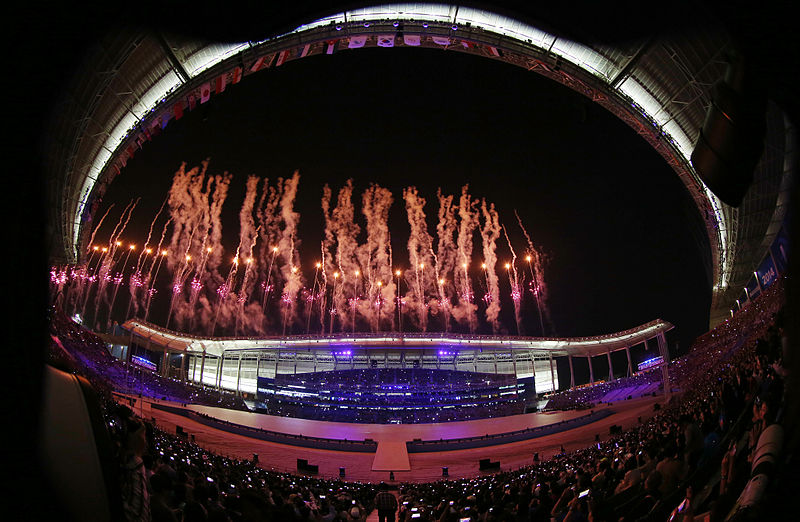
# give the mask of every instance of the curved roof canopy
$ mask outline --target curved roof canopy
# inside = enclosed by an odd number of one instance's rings
[[[554,356],[597,356],[637,345],[664,334],[673,328],[673,324],[659,319],[625,331],[597,336],[573,338],[536,338],[511,336],[465,335],[441,333],[393,333],[342,335],[305,335],[265,338],[205,338],[187,335],[168,330],[137,320],[129,320],[121,326],[130,333],[131,337],[171,352],[204,353],[217,357],[228,351],[251,350],[317,350],[329,351],[356,348],[369,350],[390,348],[437,349],[443,347],[465,350],[501,351],[538,351]]]
[[[771,103],[767,116],[767,148],[756,170],[754,183],[740,208],[729,207],[712,194],[696,174],[689,160],[710,102],[710,86],[724,75],[730,40],[722,31],[633,42],[618,46],[589,45],[566,39],[504,15],[451,4],[414,3],[382,5],[333,13],[262,41],[221,44],[135,30],[109,35],[99,50],[87,59],[87,74],[78,75],[71,98],[60,106],[49,133],[47,163],[51,202],[50,231],[51,261],[68,264],[84,258],[96,203],[129,157],[157,129],[166,125],[177,105],[183,108],[205,96],[202,89],[210,87],[211,103],[217,82],[233,83],[264,68],[330,50],[328,46],[351,47],[385,45],[439,47],[506,62],[536,72],[576,90],[606,108],[636,130],[672,167],[688,190],[706,225],[697,240],[709,246],[708,272],[713,284],[712,323],[723,318],[778,232],[788,204],[790,140],[794,139],[793,129],[781,111]],[[394,37],[401,23],[404,35]],[[391,34],[391,43],[380,39]]]

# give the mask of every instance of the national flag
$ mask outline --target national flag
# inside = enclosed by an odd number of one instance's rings
[[[215,80],[215,94],[221,94],[225,89],[227,81],[227,73],[218,76]]]
[[[211,93],[211,86],[209,81],[201,86],[200,91],[200,100],[201,104],[206,102],[210,99]]]
[[[475,47],[475,45],[473,42],[465,41],[467,40],[462,40],[461,43],[465,48],[470,49]]]
[[[446,46],[450,45],[451,41],[448,37],[436,36],[432,36],[432,40],[435,44],[439,45]]]
[[[162,129],[166,127],[172,115],[169,111],[162,113],[161,117],[160,118],[160,124]]]
[[[326,41],[326,54],[330,55],[336,53],[337,49],[338,40],[328,40],[330,41]]]
[[[233,84],[238,84],[242,77],[242,68],[240,67],[236,67],[233,72],[232,83]]]
[[[276,67],[280,66],[284,63],[287,58],[289,54],[289,50],[283,50],[278,54],[278,58],[276,62]]]
[[[404,44],[410,46],[420,46],[421,44],[421,37],[418,35],[414,35],[404,34],[403,37]]]
[[[270,66],[275,55],[276,54],[272,54],[267,56],[263,56],[258,59],[251,68],[251,72],[255,72],[261,69],[270,67]]]
[[[303,48],[298,48],[297,51],[297,56],[301,58],[307,56],[309,52],[311,45],[312,44],[307,44],[302,47]]]
[[[175,117],[176,120],[180,119],[183,115],[183,102],[181,101],[177,101],[173,106],[173,113]]]
[[[162,127],[161,122],[161,116],[157,117],[159,118],[154,119],[151,123],[150,127],[149,132],[151,138],[159,134]]]
[[[394,47],[394,42],[395,36],[392,34],[388,35],[379,35],[377,43],[379,47]]]
[[[489,51],[490,49],[491,54],[498,57],[502,57],[503,56],[503,52],[502,50],[492,46],[488,46]]]
[[[123,151],[120,155],[120,160],[119,160],[123,167],[125,167],[126,166],[128,157],[126,151]]]
[[[267,57],[263,56],[259,58],[258,58],[251,68],[251,72],[255,72],[261,69],[263,65],[263,63],[266,58]]]
[[[367,35],[360,35],[356,36],[353,36],[349,38],[348,48],[354,49],[355,48],[360,48],[364,47],[367,39]]]
[[[129,158],[133,158],[136,149],[134,146],[134,144],[130,144],[127,149],[128,155]]]
[[[188,106],[190,111],[195,109],[196,104],[196,99],[193,93],[188,96]]]

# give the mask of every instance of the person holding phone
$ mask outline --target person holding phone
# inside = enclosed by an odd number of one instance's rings
[[[585,521],[589,520],[589,502],[591,499],[591,489],[587,489],[576,493],[575,497],[569,502],[568,509],[563,521],[564,522],[572,522]]]

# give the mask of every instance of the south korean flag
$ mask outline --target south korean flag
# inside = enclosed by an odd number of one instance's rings
[[[377,42],[378,46],[383,47],[394,47],[395,35],[379,35]]]

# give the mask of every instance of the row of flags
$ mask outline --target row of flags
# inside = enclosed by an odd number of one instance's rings
[[[394,34],[377,35],[377,45],[380,47],[394,47],[397,37],[398,36]],[[367,35],[358,35],[349,38],[347,47],[351,49],[364,47],[368,37]],[[405,46],[420,46],[422,43],[422,36],[414,34],[403,34],[402,38]],[[453,42],[450,37],[442,36],[431,36],[431,40],[436,44],[445,47],[450,46]],[[487,45],[486,48],[493,56],[502,57],[504,52],[496,47]],[[481,45],[467,40],[460,40],[461,45],[469,49],[479,48]],[[332,52],[327,53],[332,55]]]
[[[167,126],[171,119],[180,120],[186,110],[194,110],[198,103],[203,104],[209,101],[212,95],[218,95],[225,91],[227,84],[238,84],[243,76],[243,67],[237,66],[231,71],[227,71],[214,79],[201,85],[198,91],[192,91],[185,98],[177,100],[172,106],[170,110],[164,111],[138,132],[135,139],[118,158],[114,165],[114,175],[119,174],[121,168],[126,166],[128,159],[133,158],[135,152]],[[285,63],[292,55],[292,49],[286,49],[279,52],[259,57],[249,69],[251,73],[274,66],[278,67]],[[377,36],[377,46],[387,48],[394,47],[398,38],[398,34],[383,34]],[[347,49],[363,48],[367,43],[368,35],[358,35],[347,38]],[[420,46],[422,42],[422,35],[402,34],[403,45],[410,46]],[[325,54],[331,55],[338,51],[340,39],[323,41],[323,47]],[[445,47],[455,44],[454,40],[445,36],[431,36],[433,43]],[[294,58],[302,58],[309,54],[312,44],[308,43],[294,49]],[[480,48],[480,44],[461,39],[457,40],[464,48],[471,49]],[[492,56],[503,57],[503,51],[495,46],[484,46]]]

